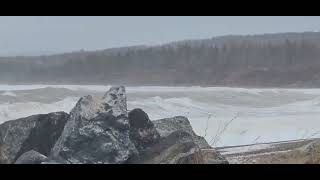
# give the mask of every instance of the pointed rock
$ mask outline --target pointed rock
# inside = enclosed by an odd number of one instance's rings
[[[125,163],[131,155],[136,153],[137,151],[134,145],[130,140],[129,135],[129,122],[126,109],[126,98],[124,86],[119,87],[113,87],[100,99],[95,99],[91,96],[87,96],[80,99],[70,114],[70,119],[67,123],[61,136],[54,147],[51,156],[51,158],[60,162],[75,164],[79,163],[84,164],[112,164]]]
[[[110,108],[111,106],[111,112],[114,116],[118,116],[123,115],[127,116],[127,101],[125,87],[123,86],[119,86],[117,87],[111,87],[109,91],[104,95],[103,100],[103,101],[107,108],[109,104]]]

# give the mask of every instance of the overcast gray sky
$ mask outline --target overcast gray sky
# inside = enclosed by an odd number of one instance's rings
[[[316,31],[320,30],[320,17],[316,16],[291,16],[283,17],[269,16],[260,17],[248,16],[213,16],[209,17],[185,16],[154,16],[132,17],[127,16],[117,17],[77,16],[72,17],[54,16],[48,17],[42,16],[34,17],[12,16],[0,16],[0,55],[29,55],[45,53],[68,52],[82,49],[89,50],[104,49],[114,47],[137,45],[151,45],[164,43],[172,41],[188,39],[209,38],[220,35],[239,34],[258,34],[265,33],[288,32]]]

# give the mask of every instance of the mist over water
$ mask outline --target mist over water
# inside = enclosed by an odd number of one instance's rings
[[[225,129],[220,136],[221,138],[213,145],[222,146],[248,144],[262,142],[281,141],[316,137],[320,137],[319,133],[320,122],[318,118],[320,114],[320,89],[248,89],[242,88],[204,87],[154,87],[127,87],[128,109],[141,108],[148,113],[149,117],[153,120],[176,116],[184,116],[188,117],[194,129],[198,134],[204,136],[206,133],[206,140],[210,143],[217,133],[223,129]],[[5,85],[0,85],[0,123],[11,120],[32,115],[60,111],[70,112],[80,97],[85,95],[102,96],[111,86],[42,85],[23,85],[19,86]],[[229,121],[230,125],[226,125]]]

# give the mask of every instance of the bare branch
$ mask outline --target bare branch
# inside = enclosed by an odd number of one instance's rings
[[[207,135],[207,132],[209,124],[209,120],[210,120],[212,115],[209,113],[208,116],[206,123],[205,131],[204,132],[204,137],[203,135],[204,139]]]
[[[227,129],[233,121],[237,118],[238,118],[239,114],[238,112],[231,120],[226,122],[225,124],[224,122],[224,125],[220,131],[220,127],[219,125],[218,131],[215,136],[211,139],[210,144],[211,146],[215,146],[220,140],[222,135]]]

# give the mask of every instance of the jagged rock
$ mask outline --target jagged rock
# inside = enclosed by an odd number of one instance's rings
[[[165,137],[178,130],[182,130],[189,133],[192,137],[196,144],[202,149],[204,149],[211,148],[211,147],[203,137],[196,135],[196,133],[194,132],[192,127],[189,121],[186,117],[181,116],[177,116],[172,118],[167,118],[153,121],[154,125],[159,133],[161,137]]]
[[[42,154],[39,153],[33,150],[32,150],[30,151],[29,151],[23,154],[19,157],[15,163],[16,164],[40,164],[48,159],[47,158],[47,157]]]
[[[134,145],[129,138],[129,123],[127,111],[125,88],[122,86],[118,87],[113,87],[106,93],[102,99],[95,99],[91,96],[82,97],[70,113],[70,119],[66,124],[62,134],[53,149],[50,157],[55,160],[67,163],[96,164],[110,164],[125,163],[131,155],[138,153]]]
[[[160,136],[154,125],[149,118],[147,114],[143,110],[139,109],[135,109],[131,111],[130,111],[128,117],[129,115],[130,131],[130,138],[133,142],[138,151],[140,151],[144,150],[153,145],[159,142],[160,138]]]
[[[140,153],[138,157],[133,157],[130,161],[130,163],[157,164],[161,163],[178,164],[224,164],[229,162],[208,145],[205,140],[195,134],[187,118],[181,117],[170,118],[162,120],[154,121],[158,129],[156,129],[155,126],[144,111],[140,109],[134,109],[129,113],[130,129],[130,139],[134,142]],[[202,149],[198,146],[201,145],[205,148],[211,148],[209,149]],[[161,138],[158,130],[159,130],[162,136]]]
[[[34,150],[46,156],[49,155],[51,149],[54,145],[57,140],[60,136],[63,130],[64,126],[68,119],[69,115],[63,112],[58,112],[54,113],[40,115],[36,115],[16,120],[8,121],[0,125],[0,164],[10,164],[15,162],[18,157],[27,151]]]
[[[124,86],[121,86],[117,87],[111,87],[109,91],[104,95],[103,100],[105,105],[110,105],[106,107],[110,107],[110,113],[114,115],[114,116],[118,116],[123,115],[127,116],[127,103],[125,87]]]
[[[143,152],[141,152],[140,156],[132,159],[130,163],[137,164],[200,164],[205,163],[200,149],[197,144],[194,143],[192,136],[188,133],[184,131],[178,130],[165,137],[162,138],[160,142],[149,148]]]
[[[154,124],[158,132],[160,133],[161,137],[167,137],[174,132],[178,131],[182,131],[186,132],[190,134],[194,143],[198,145],[202,152],[202,156],[204,159],[204,163],[209,164],[224,164],[228,163],[227,159],[214,149],[208,144],[204,137],[199,136],[194,132],[192,127],[189,121],[186,117],[180,116],[176,116],[176,117],[157,120],[153,121]]]

